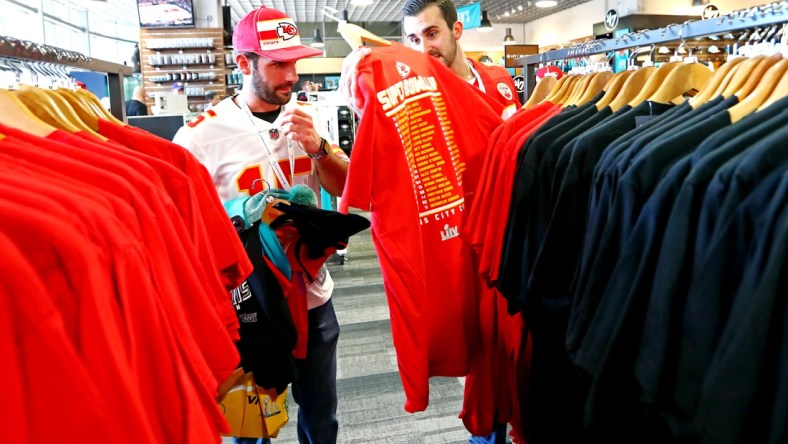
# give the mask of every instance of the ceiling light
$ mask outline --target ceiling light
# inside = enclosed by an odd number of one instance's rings
[[[518,11],[523,11],[524,9],[523,5],[518,5],[517,8]]]
[[[505,11],[504,14],[505,17],[509,17],[510,15],[509,11]]]
[[[352,0],[351,3],[352,5],[359,6],[368,6],[373,4],[373,0]]]
[[[492,24],[488,18],[488,12],[484,9],[482,12],[482,18],[480,26],[480,31],[487,32],[494,30]]]
[[[707,49],[708,53],[710,53],[715,54],[720,52],[720,50],[716,45],[712,45]]]
[[[515,42],[515,39],[512,34],[512,29],[510,28],[506,28],[506,34],[503,40],[504,45],[510,44]]]
[[[317,47],[324,47],[325,45],[323,40],[321,37],[320,29],[316,27],[314,29],[313,37],[311,41],[310,46]]]
[[[659,48],[658,51],[659,54],[666,54],[670,53],[669,47],[663,46]]]
[[[536,7],[544,8],[553,7],[557,6],[557,1],[553,0],[538,0],[534,3]]]

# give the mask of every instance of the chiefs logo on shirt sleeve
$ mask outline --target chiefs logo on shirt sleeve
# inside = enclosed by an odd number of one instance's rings
[[[497,88],[500,94],[507,100],[513,100],[513,93],[510,87],[506,83],[502,82],[501,82],[497,84]]]

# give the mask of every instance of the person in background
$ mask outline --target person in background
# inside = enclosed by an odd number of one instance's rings
[[[206,111],[212,108],[218,104],[221,100],[222,99],[218,92],[214,91],[211,91],[206,94],[206,101],[208,102],[204,108]]]
[[[321,187],[331,194],[342,195],[348,167],[347,155],[335,144],[327,142],[331,138],[318,122],[315,106],[302,103],[290,103],[293,90],[298,81],[296,60],[321,55],[321,51],[301,44],[297,26],[294,21],[283,12],[263,6],[253,10],[238,22],[234,29],[233,42],[235,61],[243,76],[243,84],[239,94],[226,98],[208,112],[201,114],[178,131],[173,141],[190,151],[209,170],[222,202],[263,192],[267,187],[282,188],[275,170],[281,169],[281,176],[290,183],[308,185],[319,197]],[[295,361],[299,376],[292,384],[292,395],[298,406],[297,434],[299,442],[307,444],[334,444],[337,439],[336,349],[339,333],[339,326],[331,299],[334,283],[324,265],[311,282],[303,273],[293,272],[293,282],[304,289],[308,311],[308,340],[306,358]],[[237,438],[238,443],[257,442],[257,439]]]
[[[148,115],[148,109],[145,103],[144,91],[142,86],[139,85],[134,88],[131,99],[125,102],[126,116],[144,116]]]
[[[302,90],[297,93],[297,100],[305,102],[309,101],[307,93],[312,92],[318,91],[318,87],[314,82],[307,80],[301,82],[301,86]]]
[[[172,84],[172,86],[171,90],[173,94],[185,94],[184,84],[180,82],[176,82]]]
[[[462,22],[458,20],[457,11],[453,0],[407,0],[402,9],[404,17],[403,22],[403,30],[406,37],[405,43],[413,49],[429,55],[440,61],[460,77],[506,107],[503,117],[508,118],[521,106],[514,84],[507,70],[500,66],[491,66],[465,57],[459,41],[464,31]],[[370,48],[363,47],[354,50],[343,62],[342,77],[340,84],[340,92],[358,112],[354,97],[358,90],[356,85],[352,84],[360,61],[370,53]]]

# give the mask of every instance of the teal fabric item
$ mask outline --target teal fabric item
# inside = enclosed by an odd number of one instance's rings
[[[321,205],[322,209],[328,210],[332,210],[336,211],[336,208],[333,207],[333,199],[331,195],[324,189],[321,187],[320,191],[321,195]]]
[[[231,219],[236,220],[240,219],[244,222],[243,231],[250,229],[252,225],[260,221],[266,205],[266,200],[269,196],[277,198],[287,199],[290,194],[282,190],[271,190],[266,193],[259,193],[253,196],[234,199],[223,203],[224,208]],[[280,271],[285,276],[290,279],[292,275],[292,271],[285,253],[274,231],[266,223],[260,223],[258,230],[260,240],[263,247],[263,253]]]
[[[260,223],[258,229],[259,235],[264,252],[264,254],[277,268],[287,279],[291,279],[292,271],[285,252],[274,231],[266,223]]]
[[[228,201],[223,202],[223,206],[226,212],[231,219],[237,217],[243,220],[244,224],[243,231],[247,230],[251,227],[251,223],[247,219],[245,216],[245,206],[246,202],[249,198],[243,197],[245,198],[239,198]]]

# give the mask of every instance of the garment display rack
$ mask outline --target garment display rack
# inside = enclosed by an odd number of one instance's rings
[[[132,67],[88,57],[78,52],[5,36],[0,36],[0,58],[54,64],[77,70],[91,71],[106,74],[108,81],[108,90],[112,115],[121,120],[125,120],[125,102],[123,90],[123,77],[132,75]]]
[[[673,24],[660,29],[640,31],[629,33],[616,38],[596,40],[562,49],[548,51],[540,54],[521,57],[515,59],[515,65],[524,67],[525,85],[525,100],[527,100],[536,84],[536,73],[537,65],[554,61],[590,56],[594,54],[606,53],[636,47],[653,45],[699,37],[743,30],[780,24],[788,22],[788,2],[782,1],[733,12],[724,16],[707,20],[688,21],[682,24]]]

